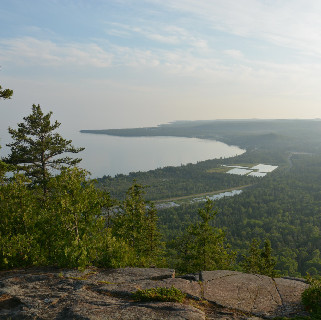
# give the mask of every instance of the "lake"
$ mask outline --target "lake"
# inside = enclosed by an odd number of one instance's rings
[[[120,173],[125,174],[136,171],[146,171],[167,166],[178,166],[182,164],[193,163],[200,161],[217,158],[226,158],[242,154],[245,151],[235,146],[230,146],[221,142],[210,140],[205,140],[193,138],[169,137],[120,137],[104,135],[79,133],[74,133],[71,138],[75,147],[85,147],[86,149],[78,155],[83,159],[79,166],[86,169],[92,173],[92,177],[96,178],[105,175],[113,176]]]

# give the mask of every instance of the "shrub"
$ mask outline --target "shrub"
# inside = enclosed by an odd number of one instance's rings
[[[185,299],[185,294],[180,290],[173,286],[170,288],[161,288],[163,287],[154,288],[143,290],[139,290],[133,293],[133,296],[134,300],[139,301],[162,301],[177,302],[181,302]]]
[[[318,315],[321,319],[321,283],[312,285],[302,293],[302,301],[303,305],[307,308],[308,311],[314,315]]]

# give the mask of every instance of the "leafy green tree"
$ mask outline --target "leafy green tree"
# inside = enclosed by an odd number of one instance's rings
[[[317,273],[321,271],[321,264],[320,251],[319,249],[315,249],[312,253],[311,255],[311,259],[306,262],[307,272],[308,273],[312,275],[315,274],[319,274]]]
[[[162,249],[161,235],[157,227],[157,212],[154,206],[145,201],[143,196],[144,192],[144,188],[135,182],[134,183],[127,192],[126,198],[123,202],[113,221],[113,232],[115,237],[124,241],[132,251],[131,265],[136,266],[149,266],[157,264],[161,261]]]
[[[282,275],[289,276],[300,277],[301,275],[298,271],[298,267],[297,256],[296,252],[292,249],[288,248],[284,248],[282,251],[282,255],[277,256],[278,263],[277,261],[277,269],[282,271]]]
[[[33,188],[28,187],[29,180],[23,174],[18,174],[0,185],[0,269],[38,265],[53,265],[61,267],[75,267],[82,268],[94,264],[111,267],[123,267],[127,261],[127,251],[126,244],[112,237],[110,229],[106,227],[104,212],[114,205],[108,194],[95,188],[94,181],[88,179],[86,171],[76,168],[66,168],[58,175],[50,179],[49,184],[50,191],[45,199],[40,186]]]
[[[263,249],[260,248],[260,243],[257,239],[253,239],[250,246],[247,256],[243,256],[243,260],[241,264],[242,267],[245,272],[266,275],[272,277],[277,277],[277,272],[275,268],[277,261],[275,257],[273,257],[272,252],[271,243],[269,240],[265,240]]]
[[[13,90],[9,89],[2,89],[2,87],[0,84],[0,99],[11,99],[11,98],[13,94]]]
[[[36,189],[31,190],[27,187],[28,179],[24,176],[19,174],[14,176],[9,180],[0,184],[0,269],[5,269],[15,267],[24,267],[43,262],[38,243],[39,229],[36,228],[39,212],[42,204],[38,199]]]
[[[321,283],[320,279],[313,278],[308,274],[307,280],[310,285],[302,294],[302,303],[305,307],[307,311],[309,311],[312,320],[313,319],[321,319]]]
[[[229,269],[232,267],[235,260],[235,253],[229,250],[229,246],[225,243],[225,234],[222,229],[214,227],[212,223],[217,213],[214,209],[214,202],[208,199],[204,207],[204,208],[199,209],[198,214],[201,221],[190,225],[185,233],[178,243],[179,244],[178,251],[181,257],[178,269],[184,272],[190,272],[223,269]]]
[[[48,263],[66,267],[84,267],[94,263],[99,257],[106,235],[105,219],[103,215],[103,208],[111,207],[113,203],[108,194],[101,191],[96,188],[93,181],[87,178],[88,174],[85,170],[77,168],[64,168],[60,174],[50,179],[49,185],[50,191],[43,207],[43,211],[40,216],[40,224],[42,227],[42,235],[39,240],[42,248],[44,248]]]
[[[54,132],[61,124],[55,120],[52,124],[51,119],[52,111],[45,115],[42,111],[40,106],[32,105],[32,113],[28,116],[23,118],[24,122],[18,124],[18,130],[9,127],[9,132],[14,141],[6,146],[11,147],[11,152],[8,157],[2,159],[7,163],[15,165],[19,171],[23,171],[27,177],[31,179],[33,185],[40,185],[46,195],[48,188],[48,182],[53,170],[60,170],[64,167],[75,166],[82,159],[65,156],[59,157],[65,153],[77,153],[85,149],[83,148],[76,148],[71,145],[72,141],[63,139],[59,134]]]

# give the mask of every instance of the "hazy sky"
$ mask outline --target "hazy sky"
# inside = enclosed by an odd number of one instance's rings
[[[53,110],[54,118],[62,122],[64,127],[75,130],[85,129],[148,126],[175,120],[246,118],[312,118],[321,117],[321,0],[88,0],[0,0],[0,85],[14,90],[13,100],[1,102],[0,137],[9,125],[13,126],[29,113],[33,103],[41,105],[45,111]]]

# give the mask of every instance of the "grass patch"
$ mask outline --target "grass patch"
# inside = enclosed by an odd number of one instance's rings
[[[235,167],[243,167],[249,169],[250,169],[255,166],[259,164],[257,163],[240,163],[238,164],[234,164],[222,165],[218,167],[210,169],[209,169],[205,172],[212,173],[225,173],[234,168]],[[258,170],[253,170],[256,171]]]
[[[229,164],[229,166],[237,166],[251,168],[259,164],[260,163],[240,163],[238,164]]]
[[[225,173],[231,169],[233,168],[230,168],[222,166],[220,167],[214,168],[206,170],[207,173]]]
[[[177,302],[183,302],[185,295],[182,291],[173,286],[170,288],[164,288],[160,287],[143,290],[138,290],[132,294],[135,301],[156,301]]]
[[[107,281],[99,281],[96,283],[103,284],[116,284],[108,281]]]
[[[321,318],[316,318],[308,316],[296,316],[294,317],[289,318],[287,317],[278,317],[271,319],[274,320],[314,320],[319,319]]]
[[[82,280],[87,280],[87,277],[85,276],[78,276],[80,277],[73,276],[70,276],[66,277],[66,279],[77,280],[84,281]]]

